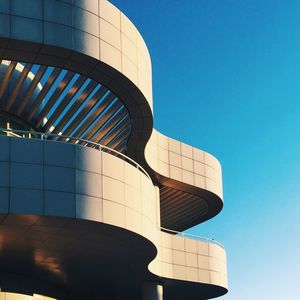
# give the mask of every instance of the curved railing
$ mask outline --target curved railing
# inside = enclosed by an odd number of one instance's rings
[[[201,236],[191,234],[183,232],[180,232],[169,229],[162,227],[161,226],[161,231],[175,235],[180,236],[185,238],[189,238],[194,240],[201,241],[208,243],[214,244],[219,246],[224,249],[226,248],[219,242],[211,238],[209,238]]]
[[[23,138],[38,139],[43,140],[47,140],[50,138],[65,139],[63,140],[67,142],[71,141],[71,143],[76,144],[83,146],[92,148],[97,149],[104,152],[109,153],[125,161],[133,166],[139,170],[143,173],[152,181],[151,177],[149,175],[144,168],[132,159],[124,154],[117,151],[106,146],[87,140],[75,137],[56,134],[46,133],[31,131],[19,130],[0,128],[0,136],[2,132],[9,136]]]

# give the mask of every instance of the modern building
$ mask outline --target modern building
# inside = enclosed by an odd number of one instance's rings
[[[150,56],[143,38],[128,18],[107,0],[0,0],[0,7],[0,216],[0,299],[32,299],[179,300],[206,299],[221,296],[227,292],[226,254],[222,245],[213,240],[185,234],[184,231],[217,215],[223,207],[221,168],[216,158],[205,152],[165,136],[153,129],[151,66]]]

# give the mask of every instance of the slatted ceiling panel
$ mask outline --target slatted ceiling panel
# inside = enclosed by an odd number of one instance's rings
[[[160,190],[161,217],[161,223],[162,227],[169,229],[177,230],[181,231],[186,229],[197,224],[202,217],[208,213],[208,205],[206,201],[202,198],[196,195],[185,192],[164,186]]]
[[[93,126],[90,127],[83,135],[84,139],[88,140],[92,138],[97,141],[96,137],[94,138],[95,133],[100,130],[104,125],[105,127],[106,122],[112,118],[118,109],[119,111],[119,109],[124,106],[118,101],[114,101],[114,98],[112,103],[110,99],[106,99],[106,103],[110,103],[106,107],[102,107],[102,111],[95,118]]]
[[[96,87],[97,83],[93,81],[90,81],[82,92],[75,101],[68,111],[66,111],[64,115],[60,120],[58,124],[55,127],[52,133],[54,134],[58,134],[72,119],[75,114],[84,103],[89,96]]]
[[[44,131],[49,131],[50,129],[62,113],[66,107],[70,102],[74,96],[84,83],[86,79],[84,76],[79,76],[71,89],[69,89],[67,93],[51,115],[47,122],[43,128]]]
[[[127,136],[128,136],[131,130],[132,129],[128,126],[128,122],[127,125],[122,131],[121,131],[119,135],[114,138],[114,140],[107,144],[107,146],[114,149],[118,147],[118,146],[123,143],[122,142],[126,135]]]
[[[178,215],[178,217],[174,218],[171,220],[167,220],[162,223],[164,228],[171,228],[172,230],[181,231],[185,230],[200,223],[201,218],[205,217],[205,213],[201,212],[196,215],[197,214],[191,212],[191,213],[184,215]],[[202,207],[196,207],[193,209],[198,210],[202,209],[200,208]]]
[[[91,137],[95,140],[99,141],[116,126],[127,114],[126,110],[123,106],[110,120],[109,118],[109,122],[105,121],[100,128],[98,128],[97,132],[92,136],[88,137],[91,138]]]
[[[56,103],[69,83],[72,79],[74,75],[72,72],[68,72],[59,84],[55,91],[51,96],[46,103],[46,104],[42,109],[42,110],[39,114],[35,122],[35,127],[38,128],[39,128],[44,120],[47,116],[47,115]]]
[[[171,189],[167,187],[163,187],[160,189],[160,193],[161,197],[176,197],[179,201],[180,197],[184,198],[187,196],[180,191],[175,189]]]
[[[169,222],[165,222],[163,227],[166,228],[172,228],[172,230],[181,232],[196,225],[197,224],[199,224],[199,218],[201,218],[205,217],[206,214],[204,214],[206,213],[200,214],[195,217],[195,214],[191,214],[184,217],[184,221],[181,216],[179,224],[178,220],[176,224],[174,221],[167,223]]]
[[[79,126],[77,130],[71,135],[76,136],[82,136],[82,138],[86,139],[90,139],[86,138],[86,134],[91,130],[93,130],[93,128],[98,126],[96,121],[97,121],[99,115],[101,116],[103,112],[104,111],[110,106],[112,97],[107,97],[107,98],[100,102],[100,104],[95,107],[89,114],[84,121],[83,125]]]
[[[197,203],[197,199],[187,196],[186,197],[185,199],[181,199],[181,201],[176,201],[178,200],[174,197],[175,198],[169,198],[168,205],[161,206],[161,210],[162,212],[163,210],[166,221],[169,217],[169,216],[172,217],[179,211],[183,214],[184,213],[184,209],[186,209],[186,205],[187,203],[191,203],[190,207],[192,207],[194,205],[198,205]],[[166,202],[168,201],[163,201]]]
[[[201,206],[203,202],[199,197],[186,193],[181,192],[184,194],[182,198],[181,194],[179,201],[177,197],[178,196],[165,196],[162,201],[161,208],[163,211],[168,213],[168,215],[172,215],[174,213],[178,210],[182,211],[181,210],[185,207],[186,207],[186,202],[191,203],[191,208],[193,205],[197,206],[200,202]],[[168,217],[167,215],[166,218]]]
[[[176,210],[178,208],[184,207],[186,202],[186,201],[193,200],[194,200],[194,196],[192,195],[180,192],[180,194],[174,195],[173,196],[167,195],[163,196],[165,200],[161,205],[161,209],[167,210],[170,212],[172,212],[172,210]],[[174,207],[174,200],[176,203],[176,207]]]
[[[104,145],[109,145],[109,143],[115,139],[128,125],[129,127],[130,122],[129,117],[125,118],[120,121],[117,126],[114,127],[104,138],[100,140],[100,143]]]
[[[1,81],[0,92],[0,100],[2,104],[2,98],[5,91],[8,86],[8,85],[13,74],[16,66],[17,64],[17,62],[13,62],[11,63],[10,63],[6,70],[5,74]],[[2,62],[3,64],[3,61]]]
[[[75,87],[74,86],[77,80],[80,76],[79,74],[74,74],[69,81],[55,102],[51,107],[51,108],[46,115],[45,119],[43,121],[43,127],[45,124],[46,120],[48,121],[51,117],[52,115],[63,101],[64,101],[65,97],[67,97],[69,92],[72,93],[72,91]],[[43,103],[44,107],[48,102],[44,101]],[[57,118],[53,121],[56,122]],[[70,100],[69,102],[71,102],[72,96]],[[60,117],[60,116],[61,115],[57,116]]]
[[[30,122],[33,123],[33,120],[34,116],[40,107],[45,97],[48,93],[49,91],[52,87],[52,85],[55,81],[61,70],[57,68],[55,68],[48,78],[46,82],[35,100],[29,111],[28,115],[26,119]]]
[[[127,122],[122,126],[123,127],[119,129],[119,133],[117,134],[113,134],[115,135],[111,141],[107,144],[108,147],[113,148],[117,147],[122,141],[124,137],[124,135],[128,135],[128,131],[132,130],[131,129],[129,125],[129,122]],[[108,137],[111,138],[112,138],[112,136]]]
[[[162,196],[164,200],[161,204],[161,209],[166,210],[170,210],[180,208],[185,206],[186,201],[193,198],[194,197],[183,193],[181,193],[177,195],[168,195]],[[176,201],[176,207],[174,207],[174,201]]]
[[[189,207],[184,209],[182,208],[184,207],[179,208],[174,211],[170,212],[171,211],[167,210],[168,215],[164,216],[164,222],[168,223],[173,222],[176,220],[180,219],[184,222],[185,219],[189,222],[191,221],[191,217],[193,217],[197,218],[202,215],[207,213],[206,212],[207,205],[202,203],[198,203],[200,202],[198,201],[193,202],[189,201]]]
[[[124,152],[126,148],[131,126],[129,122],[130,118],[127,110],[123,103],[112,93],[105,87],[89,78],[82,75],[58,68],[48,66],[34,65],[0,60],[1,61],[0,84],[0,110],[19,116],[23,120],[27,122],[41,132],[72,136],[75,138],[88,139],[92,141],[97,142],[101,139],[105,141],[105,145],[111,144],[118,148],[119,151]],[[69,142],[73,141],[62,138],[57,138],[49,137],[49,139]]]
[[[68,102],[66,106],[63,103],[61,104],[66,107],[61,107],[64,109],[58,114],[58,116],[57,117],[53,119],[51,123],[52,123],[51,132],[52,134],[56,130],[57,134],[58,133],[62,132],[64,127],[67,127],[67,125],[72,123],[72,121],[76,119],[76,115],[74,115],[73,106],[77,101],[86,87],[88,83],[87,79],[71,98]],[[71,110],[71,120],[70,118],[66,120],[66,116],[69,115],[69,114]],[[59,124],[64,124],[60,130],[59,126]],[[75,109],[76,114],[82,109],[80,108],[76,111]],[[84,107],[84,104],[82,104],[82,107]],[[61,110],[58,108],[57,108],[57,109]]]
[[[42,77],[45,73],[47,69],[47,67],[45,66],[39,66],[36,75],[35,75],[29,88],[22,101],[16,110],[16,115],[20,115],[19,116],[23,115],[23,113],[25,109],[29,103],[30,100],[33,96],[34,91],[37,89],[38,84],[39,84]]]
[[[119,145],[114,148],[116,151],[122,152],[123,149],[126,149],[126,141],[122,141]]]
[[[21,89],[25,79],[27,78],[29,72],[30,72],[32,65],[33,64],[26,64],[21,72],[21,73],[18,80],[14,86],[14,88],[12,92],[9,96],[9,98],[8,98],[3,106],[3,108],[5,111],[9,111],[13,105]]]
[[[107,93],[107,89],[105,87],[101,86],[102,87],[99,87],[96,93],[89,99],[88,97],[87,101],[74,120],[69,125],[64,131],[64,134],[67,135],[73,134],[74,136],[81,133],[75,131],[80,127],[78,126],[82,123],[84,123],[86,128],[87,123],[86,125],[84,121],[86,119],[88,114],[99,104],[99,99],[100,99]],[[92,121],[88,120],[88,124]],[[87,130],[84,128],[80,129],[83,130]]]
[[[174,216],[172,219],[168,220],[164,220],[163,225],[161,225],[165,228],[174,230],[178,231],[182,231],[192,227],[198,224],[199,224],[199,220],[204,217],[206,213],[201,211],[195,215],[195,211],[188,211],[190,212],[183,215]],[[194,207],[196,208],[194,209],[199,211],[202,207]]]

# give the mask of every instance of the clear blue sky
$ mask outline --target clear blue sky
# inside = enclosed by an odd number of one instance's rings
[[[225,205],[219,216],[189,231],[216,238],[226,246],[228,256],[229,294],[219,299],[242,300],[290,300],[299,299],[300,257],[300,39],[300,0],[190,0],[186,1],[172,0],[112,0],[115,4],[131,18],[146,40],[152,57],[155,112],[155,127],[164,133],[207,151],[219,158],[223,167],[223,178]]]

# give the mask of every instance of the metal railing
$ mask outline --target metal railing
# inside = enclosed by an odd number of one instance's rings
[[[133,166],[139,170],[143,173],[152,181],[151,177],[149,175],[144,168],[132,159],[122,153],[108,147],[95,142],[75,137],[57,134],[45,133],[32,131],[18,130],[0,128],[0,134],[4,133],[8,136],[23,138],[35,139],[46,140],[50,137],[60,139],[64,139],[65,142],[69,142],[73,144],[79,144],[79,142],[81,146],[89,147],[104,152],[111,154],[125,161]],[[54,141],[56,140],[51,140]]]
[[[162,227],[161,226],[161,231],[175,235],[195,240],[200,241],[217,245],[224,249],[226,248],[219,242],[211,238],[209,238],[201,236],[191,234],[183,232],[180,232],[173,230]]]

